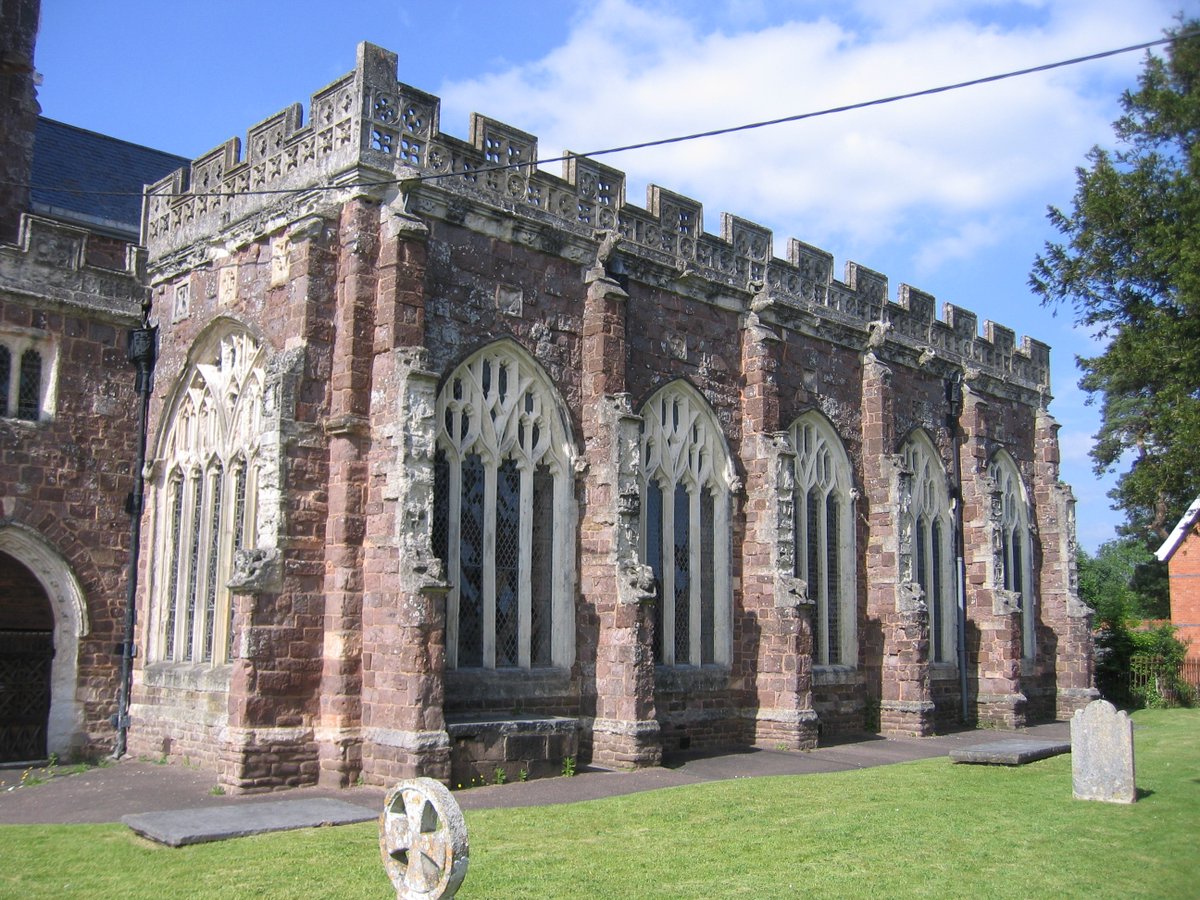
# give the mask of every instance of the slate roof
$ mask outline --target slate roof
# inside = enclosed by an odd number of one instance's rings
[[[31,204],[33,212],[137,241],[140,232],[143,185],[155,182],[176,169],[190,165],[189,159],[128,142],[39,116],[36,126],[32,175]],[[49,188],[110,192],[114,194],[71,193]]]
[[[1179,547],[1195,522],[1200,518],[1200,496],[1197,496],[1167,539],[1156,552],[1156,557],[1162,562],[1167,562]]]

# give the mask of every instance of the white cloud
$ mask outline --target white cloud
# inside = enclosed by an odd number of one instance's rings
[[[857,2],[850,16],[781,17],[779,8],[753,2],[748,19],[736,20],[739,3],[727,6],[722,21],[739,27],[705,31],[685,14],[690,5],[606,0],[582,11],[565,43],[538,61],[441,87],[445,129],[463,134],[468,102],[477,110],[539,135],[543,157],[565,149],[587,151],[832,107],[1015,69],[1155,36],[1171,19],[1167,5],[1085,2],[1001,4],[1011,22],[1006,26],[995,4]],[[790,235],[861,257],[900,238],[912,241],[922,268],[988,245],[984,232],[997,223],[996,214],[1016,201],[1056,196],[1098,134],[1106,134],[1118,88],[1094,90],[1095,79],[1116,74],[1127,85],[1141,61],[1133,55],[921,99],[738,134],[610,157],[606,161],[630,174],[630,201],[641,204],[645,179],[705,203],[708,231],[716,230],[719,211],[733,212],[775,228],[777,253]],[[905,230],[915,216],[928,225],[919,236]]]

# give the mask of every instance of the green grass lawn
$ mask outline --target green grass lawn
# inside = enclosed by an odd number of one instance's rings
[[[557,807],[469,812],[470,868],[460,898],[907,896],[1002,897],[1200,897],[1200,710],[1141,711],[1134,716],[1139,803],[1126,806],[1072,800],[1069,755],[1017,768],[962,766],[939,759],[846,773],[719,782]],[[123,826],[0,826],[0,895],[8,897],[393,897],[380,861],[374,824],[257,836],[179,849],[161,847],[136,837]]]

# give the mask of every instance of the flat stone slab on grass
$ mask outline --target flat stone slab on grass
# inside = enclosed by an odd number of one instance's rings
[[[950,751],[949,756],[955,763],[963,763],[1016,766],[1070,752],[1071,748],[1070,742],[1033,739],[1007,739],[993,741]]]
[[[379,813],[348,802],[326,798],[300,799],[127,815],[120,820],[141,836],[174,847],[221,840],[254,834],[311,827],[359,823],[377,819]]]

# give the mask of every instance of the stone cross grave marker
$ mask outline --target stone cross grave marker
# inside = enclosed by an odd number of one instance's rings
[[[1071,724],[1073,790],[1074,798],[1119,803],[1132,803],[1136,801],[1133,726],[1126,712],[1117,710],[1112,704],[1104,700],[1096,700],[1074,713]]]
[[[447,788],[439,782],[429,778],[416,778],[399,782],[388,791],[379,823],[380,847],[385,868],[401,900],[436,900],[453,897],[466,876],[469,858],[466,823],[459,806]]]

